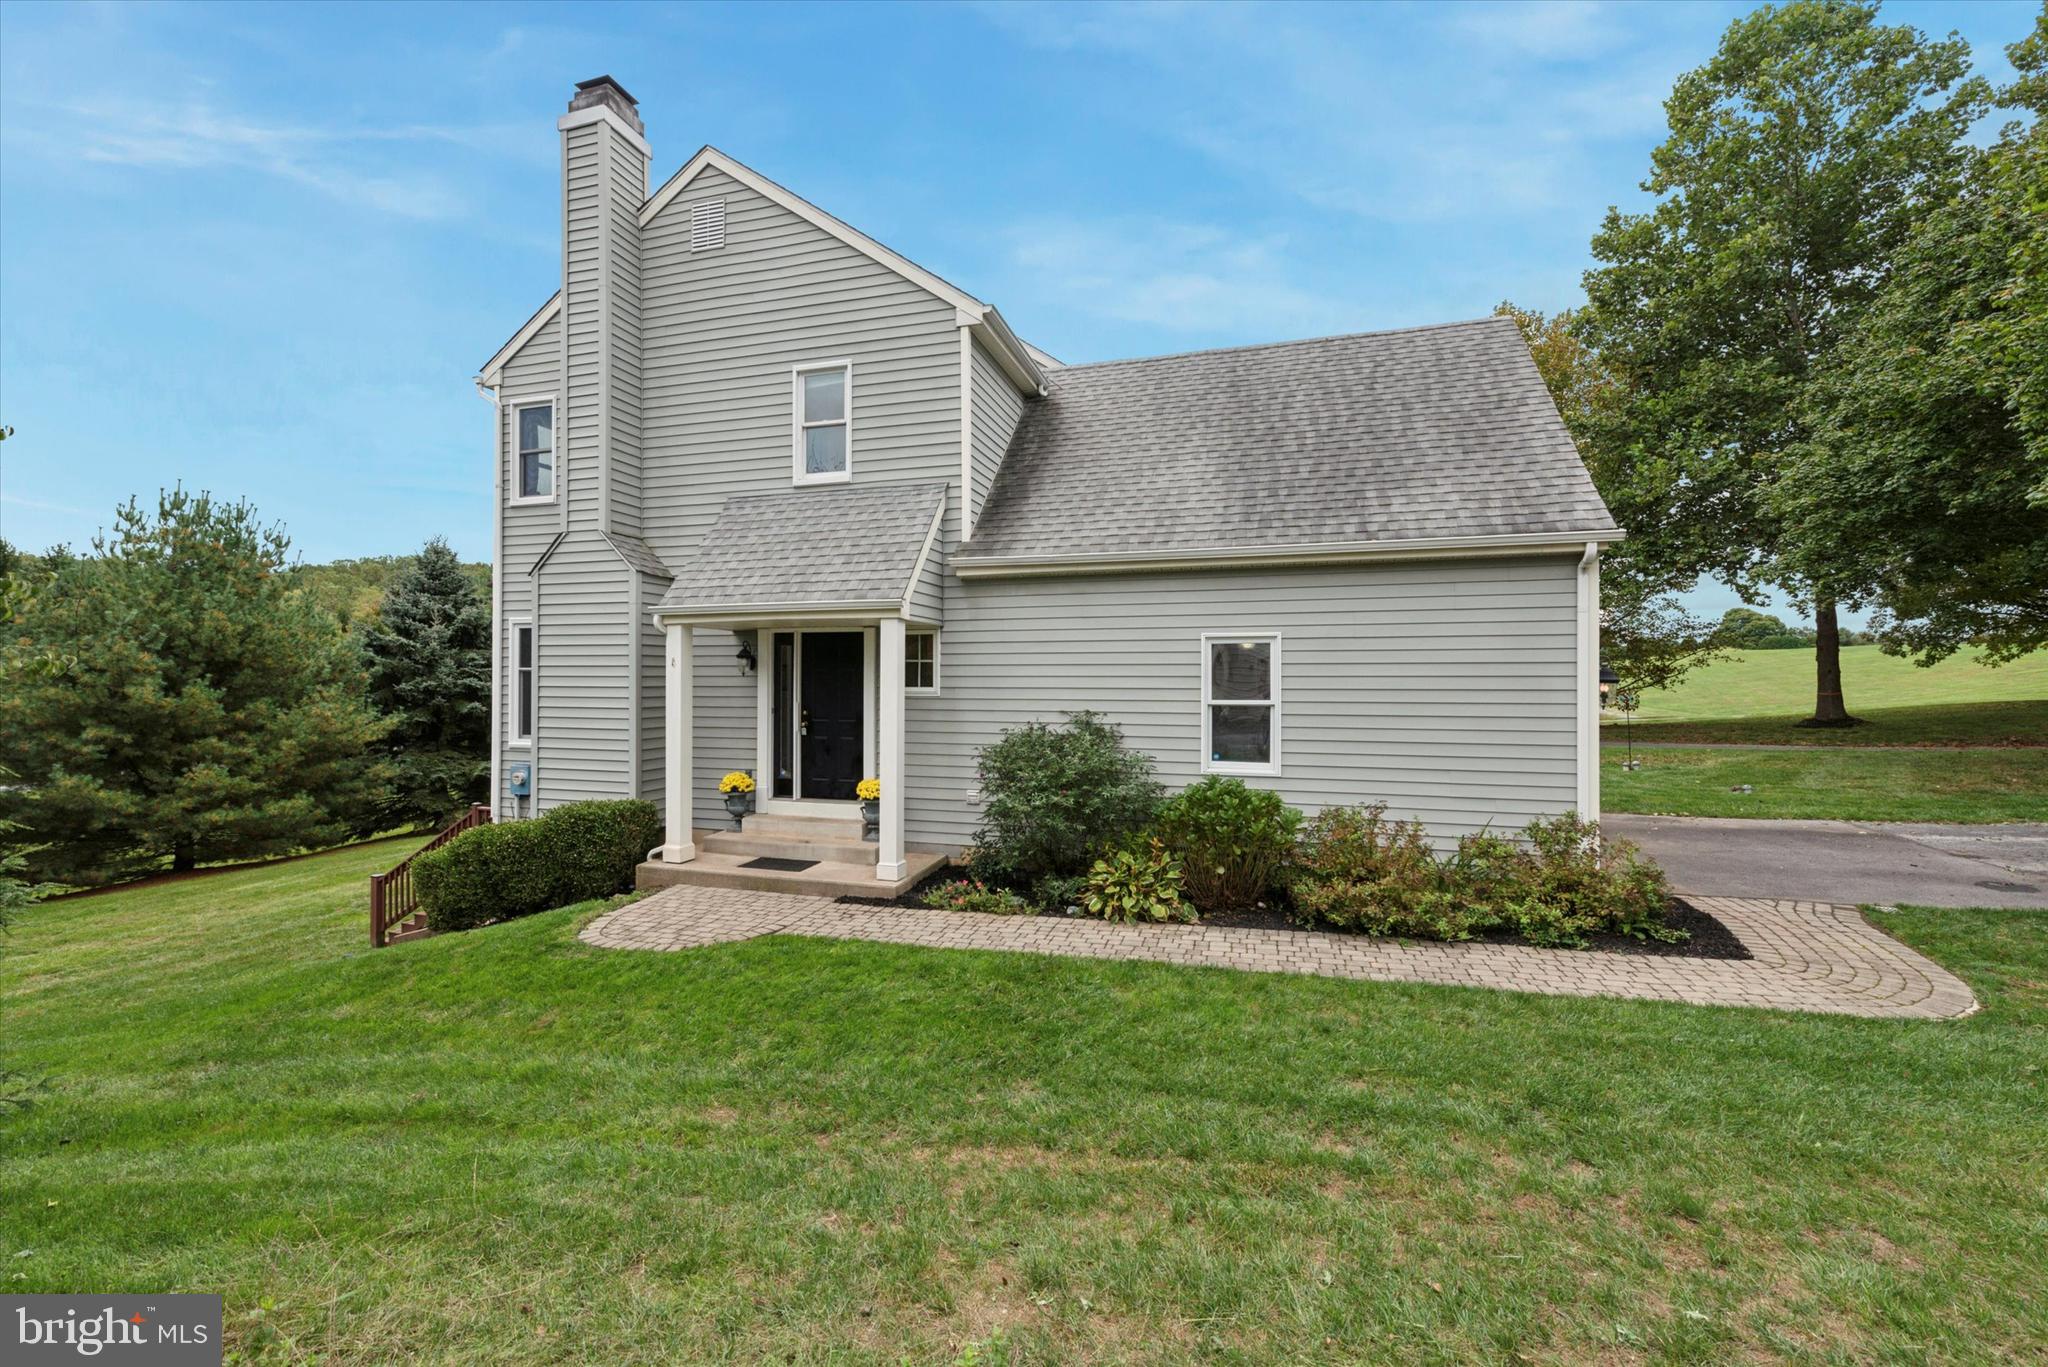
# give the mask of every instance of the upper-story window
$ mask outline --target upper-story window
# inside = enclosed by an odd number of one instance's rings
[[[513,425],[517,443],[517,497],[521,499],[550,499],[554,498],[555,462],[552,429],[552,402],[516,404],[513,409]]]
[[[793,476],[797,484],[847,481],[851,474],[851,364],[843,361],[795,368],[793,373],[794,423]]]

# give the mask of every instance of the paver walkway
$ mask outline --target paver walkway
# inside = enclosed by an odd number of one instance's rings
[[[581,934],[584,942],[612,949],[680,950],[774,934],[875,941],[938,948],[995,950],[1390,981],[1424,982],[1562,995],[1603,996],[1909,1019],[1942,1019],[1970,1014],[1978,1005],[1965,984],[1928,959],[1867,924],[1853,905],[1709,898],[1688,899],[1721,920],[1756,956],[1747,961],[1635,956],[1490,944],[1412,944],[1311,932],[1196,926],[1117,926],[1091,920],[1020,917],[841,904],[822,898],[679,885],[597,917]]]

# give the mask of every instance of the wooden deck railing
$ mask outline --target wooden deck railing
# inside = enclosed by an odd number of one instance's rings
[[[370,926],[372,947],[383,947],[389,942],[392,927],[402,924],[419,909],[411,866],[421,855],[440,847],[464,831],[492,821],[489,806],[476,804],[421,848],[410,855],[388,873],[370,875]]]

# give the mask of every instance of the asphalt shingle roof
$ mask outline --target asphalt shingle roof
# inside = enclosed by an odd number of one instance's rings
[[[1514,323],[1505,318],[1050,370],[1047,396],[1028,404],[972,539],[957,550],[955,564],[984,558],[1089,555],[1614,530]]]
[[[659,605],[659,611],[705,612],[736,608],[775,608],[900,601],[908,594],[919,555],[949,487],[943,481],[835,486],[729,498],[691,560],[680,571]]]

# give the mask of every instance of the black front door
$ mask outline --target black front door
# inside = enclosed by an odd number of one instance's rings
[[[806,633],[802,638],[799,731],[801,754],[801,798],[852,800],[863,769],[863,635],[858,632]]]

